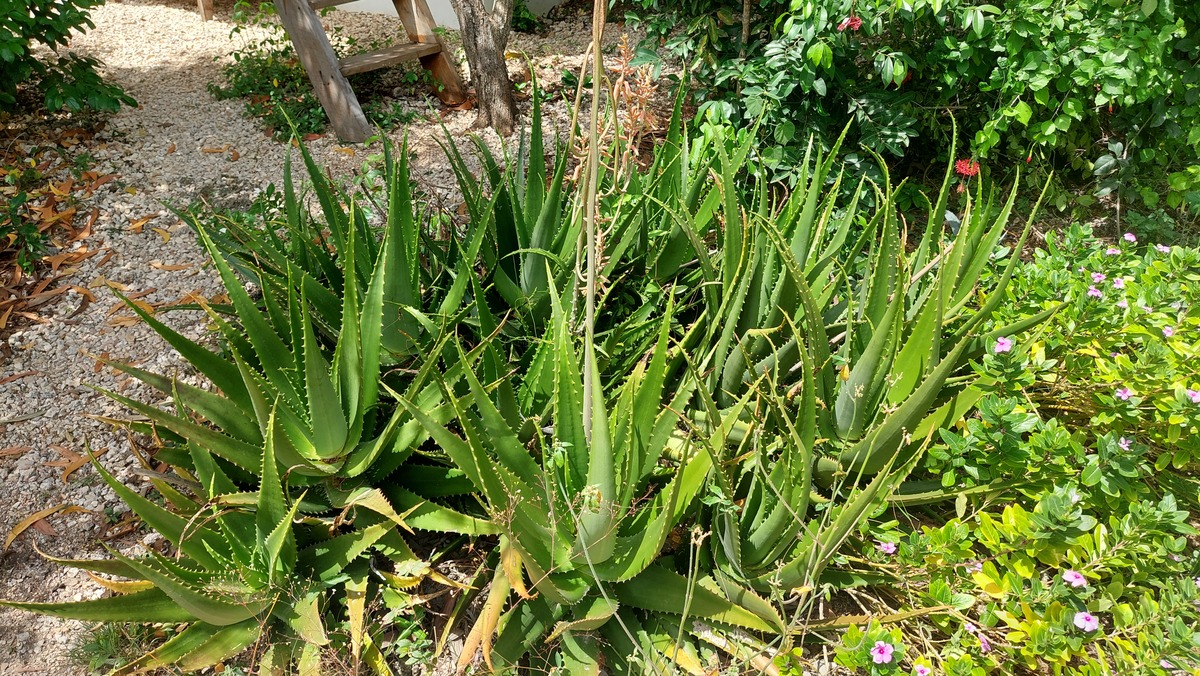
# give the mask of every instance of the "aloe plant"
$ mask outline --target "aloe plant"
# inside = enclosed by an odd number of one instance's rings
[[[623,608],[673,616],[676,625],[685,617],[768,632],[779,625],[776,617],[764,618],[657,560],[672,532],[686,522],[690,506],[705,483],[712,460],[681,427],[681,413],[692,399],[697,383],[667,390],[668,323],[661,326],[652,354],[617,386],[613,405],[606,405],[598,377],[593,378],[593,437],[588,441],[582,424],[584,395],[580,353],[571,337],[569,319],[555,296],[546,348],[553,373],[552,434],[532,438],[533,454],[522,439],[522,424],[513,425],[493,402],[488,385],[466,372],[471,406],[445,392],[456,413],[450,425],[431,418],[416,403],[400,400],[424,426],[433,440],[472,482],[501,536],[501,560],[485,608],[472,633],[490,665],[498,669],[514,667],[547,640],[556,640],[571,673],[595,673],[603,650],[594,633],[637,619]],[[678,470],[661,477],[658,461],[669,450],[682,460]],[[705,446],[722,446],[730,425],[718,425],[705,435]],[[627,667],[629,654],[608,654],[608,667],[618,673]],[[501,613],[511,592],[520,598],[512,608]],[[736,406],[725,415],[731,426],[739,411]],[[467,664],[474,654],[463,653],[459,666]],[[641,632],[639,643],[651,646],[648,635]]]
[[[171,396],[174,410],[164,410],[113,392],[104,393],[145,417],[130,426],[154,433],[167,443],[154,458],[171,466],[170,474],[151,473],[152,483],[172,509],[161,508],[118,483],[97,465],[103,477],[140,517],[178,549],[175,559],[156,555],[136,560],[116,554],[109,562],[66,561],[62,563],[135,580],[112,585],[137,594],[83,604],[5,604],[66,617],[112,621],[191,622],[189,628],[129,668],[138,669],[173,663],[189,669],[212,664],[250,645],[263,629],[271,629],[266,664],[282,670],[295,657],[310,669],[327,641],[321,617],[338,617],[352,628],[350,650],[390,674],[363,621],[363,602],[377,585],[366,577],[406,585],[436,574],[410,550],[401,533],[414,527],[484,534],[495,530],[488,522],[421,499],[403,488],[386,496],[382,490],[426,435],[422,425],[380,395],[391,387],[379,375],[388,356],[387,336],[411,339],[388,315],[420,317],[425,335],[417,371],[393,383],[435,419],[448,420],[453,409],[441,403],[441,384],[474,367],[484,348],[472,350],[445,369],[440,361],[447,334],[395,292],[395,277],[412,273],[404,262],[416,225],[401,218],[391,222],[380,240],[356,223],[362,212],[352,210],[332,262],[340,279],[360,281],[340,287],[336,315],[311,298],[310,289],[325,289],[280,250],[283,284],[260,269],[264,305],[257,305],[206,228],[196,228],[230,297],[230,313],[203,306],[221,338],[224,351],[218,353],[178,333],[132,302],[128,305],[215,386],[212,391],[118,362],[111,365]],[[318,325],[331,322],[332,348],[318,338]],[[393,210],[408,209],[403,191],[393,194]],[[393,179],[405,176],[402,161]],[[341,603],[349,615],[334,610]]]

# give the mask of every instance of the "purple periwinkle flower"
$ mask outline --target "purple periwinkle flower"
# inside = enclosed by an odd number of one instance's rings
[[[1075,614],[1073,622],[1076,627],[1086,632],[1091,632],[1099,629],[1099,621],[1097,617],[1086,611],[1082,611]]]
[[[981,653],[986,653],[990,652],[991,648],[989,641],[984,634],[980,633],[976,635],[980,643],[980,649]]]
[[[1167,327],[1163,327],[1162,332],[1165,337],[1169,338],[1173,336],[1175,331],[1174,327],[1170,326],[1165,326]]]
[[[1127,451],[1131,450],[1132,441],[1122,436],[1118,441],[1118,445],[1122,450]]]
[[[1191,389],[1186,389],[1186,396],[1190,399],[1192,403],[1200,404],[1200,391],[1195,390]]]
[[[978,632],[977,626],[970,622],[964,623],[964,629],[969,633],[974,634]]]
[[[1063,572],[1062,579],[1069,585],[1074,588],[1086,587],[1088,584],[1086,579],[1082,573],[1074,570],[1068,570]]]
[[[1094,286],[1090,286],[1087,292],[1087,296],[1095,298],[1101,298],[1103,295],[1101,291]]]
[[[1113,279],[1112,284],[1114,288],[1121,289],[1125,288],[1125,279],[1122,277],[1118,277]]]
[[[1170,253],[1171,249],[1170,247],[1162,244],[1156,244],[1155,247],[1158,252],[1163,253]]]
[[[931,668],[925,665],[919,664],[914,667],[913,676],[929,676],[933,673]]]
[[[1130,232],[1126,232],[1123,236],[1124,240],[1131,243],[1137,243],[1137,238],[1134,234]]]
[[[877,641],[871,651],[872,660],[876,664],[884,664],[892,662],[894,649],[893,646],[883,641]]]
[[[1121,249],[1114,247],[1110,247],[1105,251],[1106,255],[1117,255],[1121,253]]]
[[[895,543],[879,541],[876,546],[877,550],[883,553],[889,555],[894,555],[897,549]]]
[[[992,351],[997,354],[1009,352],[1014,345],[1014,341],[1008,337],[998,337]]]
[[[1128,307],[1128,302],[1124,299],[1120,299],[1116,304],[1116,306],[1120,308],[1125,309]]]
[[[1093,272],[1091,275],[1092,280],[1094,283],[1098,283],[1103,282],[1106,278],[1106,274],[1098,272]]]
[[[1117,389],[1115,393],[1115,397],[1123,401],[1127,401],[1133,396],[1133,392],[1127,387],[1122,387]]]

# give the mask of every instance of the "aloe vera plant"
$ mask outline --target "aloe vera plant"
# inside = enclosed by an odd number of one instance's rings
[[[134,580],[112,583],[112,588],[137,594],[83,604],[6,604],[61,616],[110,621],[191,622],[188,629],[128,668],[134,670],[172,664],[190,669],[210,665],[250,645],[269,628],[273,649],[264,662],[275,674],[294,659],[310,670],[328,641],[322,617],[333,617],[351,627],[351,653],[390,674],[364,624],[364,602],[380,580],[403,587],[437,575],[411,551],[402,534],[413,527],[483,533],[495,530],[485,521],[424,501],[404,489],[387,496],[380,488],[425,437],[424,428],[403,409],[388,405],[380,393],[389,387],[380,377],[388,335],[410,338],[387,317],[408,309],[393,279],[412,270],[402,263],[416,226],[402,218],[390,222],[379,241],[355,222],[363,214],[352,210],[333,262],[340,278],[361,281],[340,287],[336,315],[320,308],[308,291],[321,288],[291,258],[279,257],[286,284],[262,272],[263,307],[250,296],[223,253],[204,228],[197,229],[230,296],[231,314],[203,306],[223,341],[224,355],[183,336],[131,302],[130,307],[214,385],[216,392],[120,363],[110,364],[172,397],[173,412],[111,392],[106,394],[144,416],[133,428],[153,432],[167,443],[154,458],[171,466],[170,474],[150,473],[152,483],[171,508],[160,508],[96,468],[145,523],[160,532],[177,549],[177,556],[133,559],[114,553],[113,561],[66,561],[62,563]],[[440,357],[445,340],[438,325],[428,321],[421,327],[431,335],[417,371],[394,383],[433,418],[447,420],[452,410],[441,403],[441,383],[454,381],[459,371],[472,368],[481,351],[473,350],[442,371]],[[333,338],[331,351],[317,336],[322,321]],[[393,207],[407,209],[406,195],[393,187]]]
[[[460,667],[469,663],[477,646],[482,648],[488,664],[497,669],[514,668],[533,653],[536,660],[543,641],[556,640],[570,673],[596,673],[604,650],[611,673],[626,673],[630,655],[615,647],[624,634],[621,625],[639,621],[642,613],[675,617],[663,622],[679,624],[684,616],[767,632],[779,626],[776,617],[765,618],[657,560],[670,536],[686,517],[711,468],[711,459],[680,426],[682,412],[693,398],[696,382],[673,390],[665,389],[668,354],[668,325],[663,323],[651,356],[618,385],[611,409],[605,402],[598,377],[593,379],[593,435],[589,441],[584,433],[582,360],[570,334],[568,317],[555,298],[547,349],[554,379],[552,433],[533,438],[533,454],[522,440],[521,425],[513,425],[493,402],[486,384],[467,372],[472,406],[447,396],[456,413],[449,426],[427,416],[416,403],[401,400],[477,490],[501,536],[501,558],[485,609],[472,632],[473,643],[460,661]],[[664,659],[644,630],[623,641],[657,659]],[[722,447],[730,425],[719,425],[705,434],[704,445]],[[677,470],[661,477],[658,461],[669,450],[682,459]],[[511,592],[520,598],[511,609],[501,612]],[[596,632],[613,633],[617,640],[596,641]],[[731,426],[740,410],[736,407],[725,415]]]

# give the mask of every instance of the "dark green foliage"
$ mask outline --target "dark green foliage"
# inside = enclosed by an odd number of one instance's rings
[[[76,113],[87,108],[104,111],[116,111],[123,105],[137,104],[117,86],[103,82],[96,70],[100,63],[93,58],[70,53],[42,60],[34,56],[33,47],[40,44],[51,49],[68,47],[71,31],[95,27],[88,15],[88,10],[101,4],[104,0],[8,0],[0,6],[0,111],[14,109],[18,104],[18,89],[23,86],[34,87],[43,94],[45,108],[50,111],[67,110]]]
[[[977,0],[914,0],[900,4],[887,0],[810,0],[754,3],[744,45],[741,1],[710,0],[676,3],[640,0],[637,12],[650,34],[642,54],[683,57],[697,83],[701,119],[720,119],[742,124],[763,120],[764,155],[778,177],[794,181],[806,139],[813,133],[830,145],[849,119],[856,122],[851,140],[879,152],[906,159],[900,170],[922,178],[935,149],[947,149],[949,126],[947,111],[953,111],[971,140],[969,147],[948,148],[951,154],[984,160],[985,169],[1009,176],[1013,167],[1029,163],[1043,175],[1048,168],[1065,169],[1074,182],[1095,182],[1100,195],[1119,189],[1138,195],[1152,208],[1163,194],[1171,208],[1200,204],[1195,198],[1200,128],[1200,4],[1168,0],[1136,2],[1022,0],[990,4]],[[1065,203],[1065,193],[1052,201]]]

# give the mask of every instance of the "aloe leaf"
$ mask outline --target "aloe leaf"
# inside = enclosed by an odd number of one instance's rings
[[[62,618],[98,622],[136,622],[173,624],[194,621],[198,619],[159,589],[155,589],[88,601],[65,603],[29,603],[0,600],[0,606],[21,609]]]
[[[490,521],[470,516],[431,501],[413,492],[397,486],[392,486],[387,488],[387,493],[397,507],[406,513],[405,520],[411,527],[428,531],[455,533],[472,536],[498,534],[501,530]]]
[[[330,373],[329,365],[319,351],[313,332],[306,301],[302,300],[304,332],[304,342],[303,346],[308,406],[311,423],[312,437],[317,456],[323,461],[343,454],[348,434],[347,422]],[[348,350],[354,350],[357,346],[349,347],[347,342],[342,344]]]
[[[99,475],[145,524],[161,535],[187,556],[210,568],[219,569],[225,566],[226,562],[220,560],[211,552],[223,552],[226,548],[224,540],[218,533],[212,531],[205,526],[194,523],[157,505],[118,481],[93,457],[92,464]],[[133,570],[140,573],[137,567],[128,567]]]
[[[391,523],[383,522],[325,540],[300,552],[298,556],[298,566],[311,570],[316,577],[327,584],[336,578],[354,560],[395,527]]]
[[[267,322],[221,254],[204,231],[200,231],[201,240],[212,256],[213,262],[220,275],[246,333],[257,354],[266,376],[286,399],[295,405],[301,402],[291,378],[293,371],[287,357],[291,352]]]
[[[260,637],[262,629],[257,620],[251,619],[235,625],[220,627],[200,622],[192,624],[153,651],[111,672],[112,676],[130,674],[171,667],[189,671],[197,671],[214,665],[239,653]]]
[[[175,379],[146,371],[129,365],[100,358],[99,361],[134,377],[166,394],[175,397],[176,402],[199,414],[231,436],[251,444],[261,443],[262,437],[258,426],[253,417],[247,414],[251,409],[244,408],[228,397],[193,386]]]
[[[139,575],[152,582],[183,609],[196,618],[213,625],[226,626],[235,624],[256,616],[271,605],[271,599],[249,597],[235,600],[220,598],[210,591],[193,587],[178,577],[146,562],[125,557],[118,552],[109,550],[113,556],[137,571]]]
[[[118,292],[114,292],[138,317],[169,343],[174,348],[194,367],[244,410],[249,408],[250,403],[237,368],[227,360],[210,351],[193,341],[174,331]]]
[[[320,605],[322,592],[310,590],[304,593],[292,604],[285,604],[277,611],[302,640],[308,645],[321,646],[328,645],[330,641],[325,631]]]
[[[636,577],[617,586],[614,591],[617,599],[624,605],[651,611],[681,615],[686,611],[688,616],[735,625],[758,631],[770,632],[775,628],[752,612],[731,602],[678,574],[660,565],[652,565]]]

